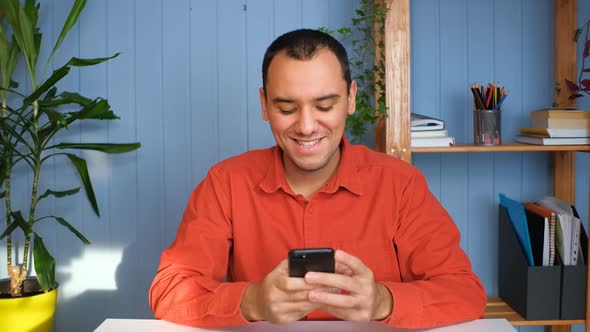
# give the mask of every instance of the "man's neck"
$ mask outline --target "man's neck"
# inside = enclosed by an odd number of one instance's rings
[[[289,185],[295,194],[300,194],[309,200],[313,195],[316,192],[325,185],[336,172],[341,158],[340,149],[323,168],[315,171],[305,171],[298,168],[293,164],[288,165],[284,162],[286,180]]]

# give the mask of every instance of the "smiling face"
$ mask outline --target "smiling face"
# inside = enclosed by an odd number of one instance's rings
[[[343,77],[341,66],[335,55],[326,48],[320,48],[310,60],[299,60],[288,57],[285,51],[276,54],[269,66],[265,93],[263,88],[259,89],[263,120],[269,121],[272,132],[277,143],[283,152],[283,161],[287,177],[295,174],[308,175],[312,174],[330,176],[338,166],[340,154],[339,145],[344,132],[347,115],[353,113],[355,108],[356,85],[354,81],[347,92],[347,84]]]

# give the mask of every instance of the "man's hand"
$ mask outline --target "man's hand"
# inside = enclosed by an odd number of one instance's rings
[[[309,300],[319,305],[319,308],[343,320],[360,321],[382,320],[389,316],[393,308],[393,297],[385,285],[375,282],[372,271],[359,259],[341,250],[335,252],[336,273],[307,272],[304,280],[309,284],[316,285],[318,289],[309,291]],[[321,288],[340,288],[344,293],[336,294],[322,291]]]
[[[251,321],[262,320],[277,324],[284,324],[301,319],[309,313],[319,307],[319,304],[313,303],[308,300],[308,294],[311,289],[318,288],[306,283],[304,278],[290,278],[288,275],[288,260],[283,260],[278,266],[265,277],[263,281],[250,285],[246,290],[242,298],[241,307],[241,311],[245,318]]]

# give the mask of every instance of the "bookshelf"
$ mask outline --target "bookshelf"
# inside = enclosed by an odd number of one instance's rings
[[[554,182],[554,195],[573,204],[575,189],[575,157],[577,152],[590,152],[590,146],[539,146],[514,143],[508,143],[497,146],[478,146],[467,144],[459,144],[453,147],[433,148],[410,148],[410,94],[411,90],[410,61],[410,0],[375,0],[379,1],[387,1],[389,9],[385,25],[385,92],[388,111],[388,117],[380,119],[375,128],[375,143],[377,150],[393,155],[410,163],[412,153],[466,153],[489,152],[536,152],[543,151],[552,153]],[[576,45],[571,37],[576,28],[577,17],[576,0],[554,0],[555,34],[555,80],[561,82],[566,78],[574,79],[576,75]],[[590,321],[590,284],[587,280],[587,298],[586,319],[576,320],[551,320],[531,321],[523,318],[498,297],[489,297],[486,309],[486,318],[505,318],[515,326],[545,325],[551,332],[562,332],[571,331],[572,324],[584,324]],[[574,102],[568,100],[566,88],[556,97],[559,104],[565,106],[575,106]],[[585,331],[590,332],[590,324],[586,324]]]

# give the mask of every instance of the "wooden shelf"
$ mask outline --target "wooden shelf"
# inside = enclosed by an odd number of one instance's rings
[[[485,318],[506,318],[513,326],[531,326],[546,325],[550,326],[563,325],[584,324],[585,320],[581,319],[577,320],[527,320],[515,311],[506,303],[498,297],[489,297],[485,313]]]
[[[590,145],[567,145],[555,146],[535,145],[516,143],[506,143],[501,145],[491,146],[481,146],[470,144],[457,144],[452,147],[419,147],[411,148],[412,153],[429,153],[438,152],[442,153],[459,152],[529,152],[552,151],[571,151],[590,152]]]
[[[410,137],[410,101],[411,97],[410,70],[410,0],[386,0],[388,11],[385,23],[384,43],[385,57],[385,96],[388,116],[380,118],[375,128],[375,149],[411,163],[412,153],[435,153],[504,152],[551,152],[554,190],[554,196],[573,204],[576,190],[575,185],[576,152],[590,152],[590,145],[574,146],[540,146],[508,142],[498,146],[476,146],[472,144],[458,144],[453,147],[412,148]],[[571,35],[577,28],[577,0],[554,0],[555,81],[562,83],[567,78],[572,80],[577,77],[576,54],[576,44]],[[529,321],[525,319],[497,297],[490,297],[486,309],[485,318],[505,318],[513,325],[519,326],[540,325],[548,326],[551,332],[570,332],[572,324],[586,324],[586,319],[572,320],[543,320]],[[567,89],[562,89],[556,97],[556,102],[562,106],[575,106],[575,101],[569,100]],[[584,332],[590,332],[590,278],[587,278],[587,296],[586,316],[588,320]],[[590,277],[590,265],[588,265],[588,274]]]

